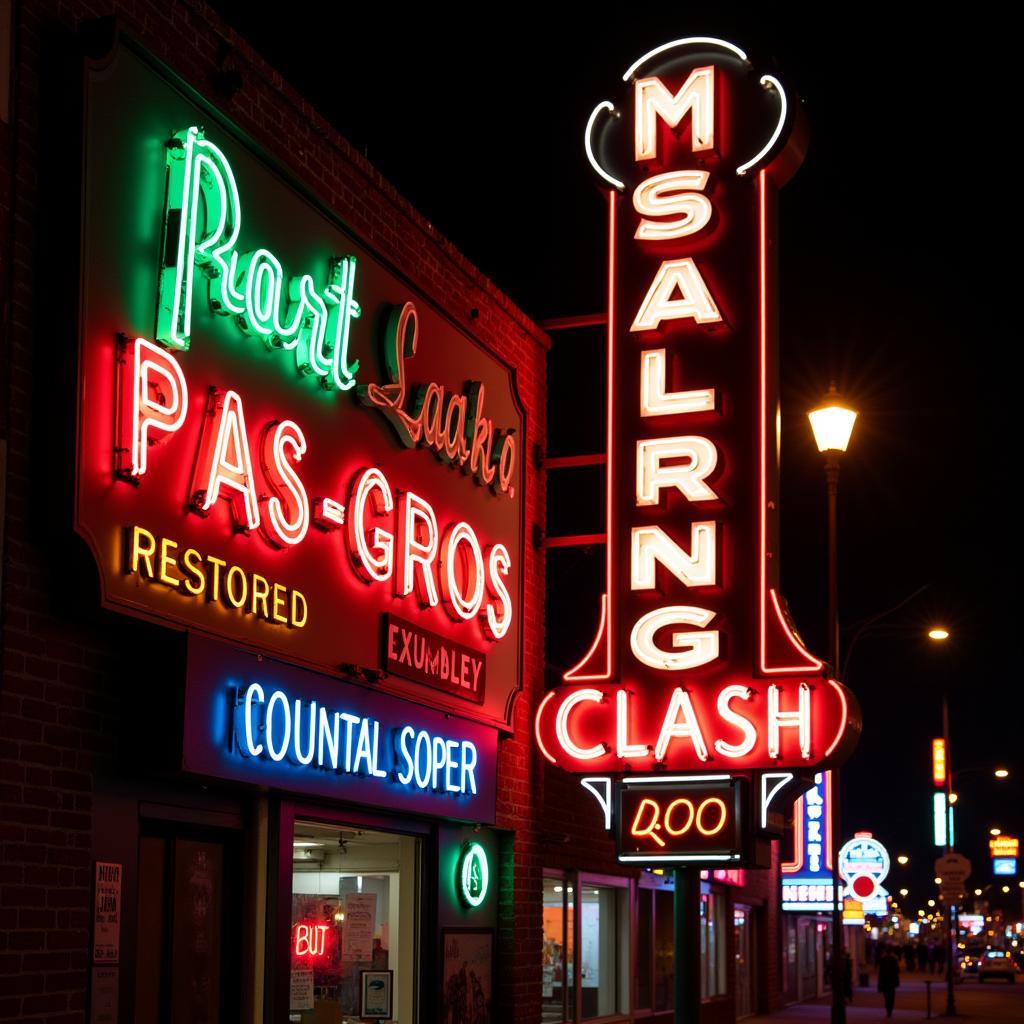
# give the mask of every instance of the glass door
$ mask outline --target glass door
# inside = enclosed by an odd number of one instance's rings
[[[356,1024],[366,1018],[412,1024],[415,1019],[419,933],[420,838],[366,828],[295,819],[292,848],[289,960],[289,1021],[298,1024]]]

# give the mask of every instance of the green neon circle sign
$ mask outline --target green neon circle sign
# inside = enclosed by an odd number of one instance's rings
[[[489,886],[489,865],[485,850],[479,842],[473,841],[466,844],[460,856],[457,874],[459,893],[464,902],[469,906],[474,908],[480,906],[486,897]]]

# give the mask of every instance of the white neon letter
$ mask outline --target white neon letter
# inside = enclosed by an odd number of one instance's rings
[[[671,392],[667,392],[667,358],[665,349],[655,349],[641,352],[641,416],[646,417],[708,411],[715,411],[715,389],[705,389]]]
[[[683,237],[697,233],[709,223],[713,207],[707,196],[701,194],[708,184],[708,172],[696,170],[677,170],[653,176],[644,181],[636,188],[633,198],[634,208],[642,217],[634,236],[638,240],[662,240]],[[678,214],[678,220],[650,220],[651,217],[663,217]]]
[[[810,687],[805,683],[799,683],[798,709],[794,711],[780,711],[780,687],[773,683],[768,686],[768,751],[771,758],[779,757],[780,739],[780,731],[784,728],[797,728],[802,759],[809,759],[811,755],[810,747],[811,743]]]
[[[496,600],[501,609],[500,616],[495,610],[495,602],[491,600],[487,601],[483,610],[485,634],[495,640],[500,640],[505,636],[512,622],[512,604],[509,591],[502,578],[508,575],[511,567],[511,558],[504,544],[499,543],[492,546],[487,553],[487,587],[489,595]]]
[[[596,744],[589,748],[583,748],[579,746],[569,737],[568,724],[569,713],[579,704],[585,701],[596,703],[602,703],[603,695],[599,690],[587,688],[576,689],[565,698],[556,715],[555,726],[556,735],[560,744],[568,755],[580,760],[589,760],[599,756],[605,752],[603,744]]]
[[[179,364],[171,353],[143,338],[136,338],[132,346],[131,363],[132,380],[131,391],[130,439],[122,440],[122,447],[131,447],[131,477],[141,477],[148,470],[148,447],[159,439],[150,436],[151,430],[172,434],[182,426],[186,417],[188,400],[186,381]]]
[[[403,492],[399,498],[398,521],[398,543],[400,554],[397,593],[403,597],[411,593],[415,586],[420,601],[425,605],[435,606],[440,602],[433,572],[433,565],[438,549],[438,532],[436,518],[431,505],[413,492]],[[422,540],[416,524],[422,524],[426,535]]]
[[[691,113],[691,148],[694,153],[714,148],[714,66],[707,66],[694,69],[678,92],[673,96],[658,77],[640,79],[635,82],[635,157],[637,161],[653,159],[657,156],[657,118],[665,121],[669,128],[675,129],[687,113]]]
[[[261,461],[265,478],[274,492],[267,501],[267,514],[260,525],[265,537],[277,547],[300,544],[308,532],[310,517],[309,498],[289,459],[289,453],[296,463],[300,462],[307,449],[306,441],[300,427],[290,419],[270,424],[265,428],[261,450]],[[291,510],[291,518],[286,514]]]
[[[629,692],[625,689],[619,689],[616,694],[616,749],[618,757],[625,759],[646,757],[649,753],[647,745],[642,743],[630,743],[628,737],[629,711]]]
[[[655,635],[659,629],[677,624],[706,627],[714,617],[714,612],[691,606],[669,606],[648,612],[637,621],[631,633],[630,642],[633,654],[641,662],[653,668],[665,671],[678,671],[697,667],[715,660],[719,654],[719,634],[718,630],[702,632],[672,632],[671,644],[675,651],[666,651],[655,643]]]
[[[236,522],[239,527],[250,530],[256,529],[260,522],[257,494],[250,456],[242,400],[234,390],[221,392],[212,389],[209,419],[204,429],[205,434],[214,439],[212,444],[204,444],[197,468],[193,508],[202,515],[207,515],[224,487],[235,493],[228,495]]]
[[[384,582],[391,578],[393,568],[394,534],[376,527],[372,530],[368,544],[365,523],[367,501],[371,502],[374,515],[390,514],[394,508],[391,491],[386,479],[380,469],[370,468],[358,475],[353,486],[345,518],[350,556],[357,573],[365,582]]]
[[[698,758],[702,761],[708,760],[708,752],[690,696],[683,688],[677,686],[672,693],[655,748],[655,756],[658,761],[663,760],[670,741],[677,738],[690,738]]]
[[[630,328],[631,332],[658,330],[663,320],[692,319],[701,324],[720,322],[722,317],[693,259],[687,257],[662,262]],[[673,297],[678,290],[679,298]]]
[[[691,523],[690,553],[686,552],[658,526],[633,527],[631,533],[631,590],[650,590],[656,588],[656,563],[660,563],[687,587],[710,586],[716,584],[716,525],[714,521]]]
[[[742,732],[743,738],[740,743],[732,744],[720,739],[714,741],[714,750],[723,757],[734,758],[744,757],[752,751],[757,741],[757,732],[751,721],[729,707],[732,700],[751,700],[754,694],[746,685],[735,684],[724,687],[719,693],[717,700],[718,716]]]
[[[253,733],[253,721],[252,716],[254,699],[260,704],[264,704],[265,694],[259,683],[252,683],[247,689],[244,702],[245,734],[246,751],[249,756],[258,756],[262,753],[264,748],[262,743],[255,740]]]
[[[661,488],[675,487],[692,502],[714,500],[718,496],[704,481],[717,466],[717,449],[711,441],[699,436],[692,435],[637,441],[636,456],[636,502],[638,506],[654,505],[659,503]],[[662,465],[669,459],[688,459],[685,463]]]
[[[448,528],[441,549],[441,565],[440,578],[445,607],[453,617],[469,620],[475,618],[482,606],[485,590],[485,577],[483,553],[474,531],[467,522],[460,522]],[[470,583],[468,597],[463,591],[463,584],[460,580],[460,565],[464,568],[463,579],[468,575]],[[459,554],[460,544],[468,550],[468,558],[462,559]]]

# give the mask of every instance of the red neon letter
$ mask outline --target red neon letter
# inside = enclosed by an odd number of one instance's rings
[[[252,469],[241,397],[234,390],[222,391],[211,387],[209,403],[194,479],[192,509],[205,517],[221,493],[221,487],[228,488],[232,493],[226,496],[230,501],[235,522],[240,529],[251,530],[259,526],[258,498]]]
[[[155,431],[169,436],[183,425],[187,411],[188,395],[184,375],[176,359],[164,349],[142,338],[137,338],[127,346],[123,368],[124,394],[130,398],[118,409],[119,429],[118,471],[125,476],[138,479],[148,470],[148,448],[161,438],[152,436]]]
[[[399,496],[398,509],[398,541],[400,553],[397,586],[398,595],[404,597],[411,593],[415,586],[419,600],[424,605],[437,606],[439,598],[433,571],[438,549],[438,532],[436,518],[431,505],[413,492],[404,492]]]
[[[261,530],[268,541],[276,546],[296,545],[304,539],[309,527],[309,499],[301,482],[288,459],[289,453],[297,464],[306,452],[306,441],[300,428],[291,420],[269,423],[264,430],[261,446],[261,463],[268,486],[273,493],[267,501],[267,513],[261,524]]]

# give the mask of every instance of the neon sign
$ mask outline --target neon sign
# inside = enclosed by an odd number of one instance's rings
[[[832,833],[829,809],[831,798],[831,773],[815,773],[813,786],[796,801],[794,808],[793,841],[793,859],[780,865],[782,877],[782,910],[831,911],[834,906],[834,878],[832,870]]]
[[[191,636],[189,640],[183,767],[190,772],[329,798],[350,800],[394,809],[433,813],[485,823],[494,823],[497,730],[370,689],[226,647],[215,641]]]
[[[838,869],[840,877],[846,882],[848,895],[865,905],[865,912],[871,913],[866,904],[881,892],[881,883],[887,875],[890,867],[890,859],[886,848],[868,833],[859,833],[840,848],[838,856]]]
[[[741,857],[742,811],[740,782],[727,776],[661,777],[625,778],[621,787],[618,818],[619,860],[623,862],[641,862],[645,861],[714,862],[737,860]]]
[[[327,939],[330,926],[326,924],[306,923],[299,923],[294,928],[294,956],[299,957],[323,957],[327,951]]]
[[[457,867],[458,889],[460,897],[469,907],[476,908],[483,903],[487,895],[489,887],[489,865],[486,852],[480,843],[473,841],[466,844],[461,852]]]
[[[933,781],[934,785],[940,787],[946,784],[947,765],[945,739],[937,738],[932,740],[932,759]]]
[[[779,592],[775,252],[777,192],[800,163],[802,140],[779,80],[759,73],[738,48],[717,39],[687,39],[665,45],[639,59],[624,75],[625,97],[600,104],[587,124],[587,157],[607,187],[608,291],[606,581],[594,643],[538,708],[535,729],[539,747],[550,761],[575,772],[813,769],[845,759],[860,728],[856,701],[799,639]]]
[[[107,73],[88,74],[77,454],[76,525],[98,564],[104,606],[192,632],[205,633],[334,675],[347,674],[403,696],[508,729],[521,677],[524,528],[524,416],[511,369],[495,356],[495,338],[474,339],[299,190],[250,150],[230,124],[194,104],[128,49]],[[384,646],[389,623],[399,615],[442,662],[402,656],[402,643]]]

